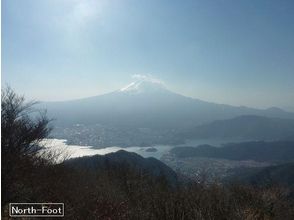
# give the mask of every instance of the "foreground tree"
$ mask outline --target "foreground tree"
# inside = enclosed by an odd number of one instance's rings
[[[40,150],[39,144],[41,140],[47,137],[51,130],[49,126],[48,127],[50,121],[46,116],[45,112],[38,111],[33,108],[36,102],[26,102],[23,96],[18,95],[9,87],[2,90],[1,99],[1,133],[2,137],[1,139],[2,179],[2,205],[4,205],[18,197],[23,180],[28,177],[31,169],[38,160],[37,154]]]

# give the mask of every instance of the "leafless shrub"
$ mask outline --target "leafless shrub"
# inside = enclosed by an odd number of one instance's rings
[[[19,180],[23,180],[28,172],[29,174],[37,158],[36,156],[40,149],[39,144],[41,140],[48,136],[51,129],[49,125],[50,120],[46,116],[46,112],[36,111],[33,107],[36,102],[25,102],[24,96],[19,96],[9,87],[2,90],[1,99],[1,131],[2,139],[1,137],[2,177],[2,204],[4,205],[13,199],[18,195],[17,190],[23,186],[23,182]]]

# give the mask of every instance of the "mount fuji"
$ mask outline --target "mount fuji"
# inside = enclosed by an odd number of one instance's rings
[[[140,79],[119,90],[106,94],[92,97],[69,101],[41,103],[42,108],[46,108],[49,117],[56,119],[54,124],[58,127],[68,128],[74,125],[84,125],[83,129],[74,134],[78,135],[82,132],[92,130],[91,126],[98,126],[103,127],[103,130],[95,129],[90,136],[84,137],[85,140],[90,137],[94,138],[97,133],[115,133],[117,134],[98,138],[100,142],[106,144],[102,141],[107,137],[114,140],[114,136],[119,139],[108,144],[126,145],[121,143],[127,138],[131,143],[133,139],[140,139],[139,144],[147,142],[151,138],[147,135],[151,134],[159,139],[163,137],[172,139],[168,134],[176,130],[185,130],[199,125],[217,120],[222,120],[244,115],[253,115],[283,118],[294,118],[294,113],[287,112],[277,108],[272,108],[263,110],[245,107],[237,107],[229,105],[212,103],[184,96],[173,92],[167,89],[165,85],[159,81],[154,80]]]
[[[294,113],[286,112],[278,108],[271,108],[263,110],[244,107],[238,107],[222,104],[216,104],[184,96],[168,90],[164,84],[158,81],[148,80],[144,79],[135,81],[123,88],[107,94],[86,98],[76,100],[57,102],[45,102],[40,105],[47,109],[49,116],[55,118],[57,124],[78,124],[109,123],[115,125],[142,127],[158,127],[162,128],[171,127],[187,127],[209,122],[216,120],[227,119],[242,115],[257,115],[271,117],[290,118],[294,118]]]

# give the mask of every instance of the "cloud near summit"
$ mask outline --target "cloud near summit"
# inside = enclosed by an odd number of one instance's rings
[[[161,80],[149,74],[148,75],[142,74],[135,74],[131,76],[133,77],[132,78],[138,81],[146,81],[160,84],[165,85],[165,84],[166,83]]]

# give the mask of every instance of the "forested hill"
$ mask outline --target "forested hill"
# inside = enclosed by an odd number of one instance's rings
[[[292,119],[273,118],[254,115],[245,115],[226,120],[219,120],[203,125],[197,126],[182,134],[185,138],[194,139],[199,138],[203,139],[218,138],[216,139],[225,138],[232,138],[250,140],[294,140],[294,120]]]
[[[137,171],[156,179],[165,179],[168,183],[172,185],[176,185],[178,180],[177,181],[177,176],[175,172],[169,167],[160,161],[152,157],[148,158],[144,158],[136,153],[129,152],[122,150],[117,152],[104,155],[97,155],[77,158],[68,160],[64,162],[66,165],[80,169],[87,170],[98,171],[110,169],[130,168]]]

